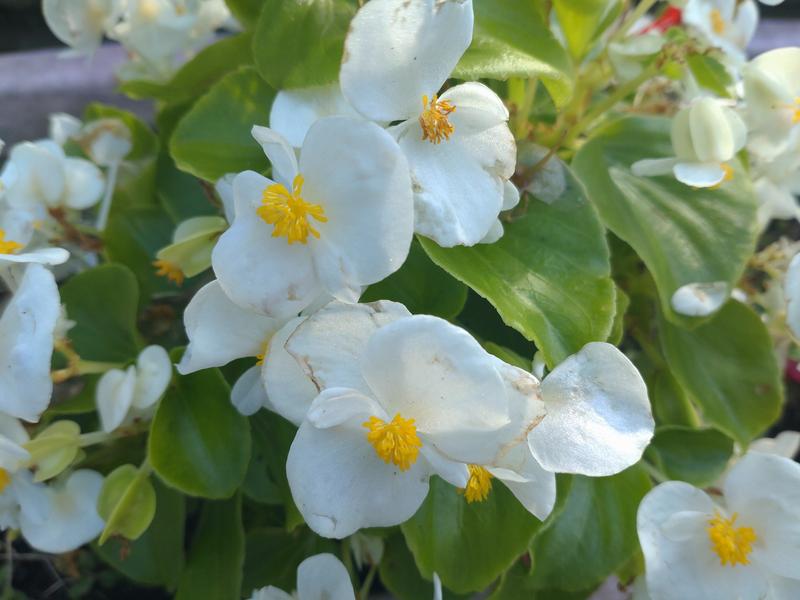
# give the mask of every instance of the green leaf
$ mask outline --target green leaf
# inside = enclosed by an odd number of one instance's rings
[[[532,545],[533,568],[530,585],[537,589],[555,589],[578,592],[598,585],[632,556],[638,547],[636,528],[636,514],[639,503],[651,486],[649,477],[641,466],[636,465],[615,476],[602,478],[574,477],[562,511],[536,537]]]
[[[231,403],[229,387],[217,369],[208,369],[196,373],[175,378],[160,403],[152,423],[148,446],[149,462],[166,483],[190,495],[212,498],[225,498],[231,496],[244,479],[250,457],[251,440],[247,419],[238,413]]]
[[[455,487],[438,478],[432,478],[429,494],[417,513],[401,527],[407,543],[423,576],[431,580],[435,571],[447,587],[459,593],[481,590],[490,584],[526,550],[533,535],[542,523],[528,512],[502,483],[494,479],[489,497],[481,502],[468,503]]]
[[[662,319],[659,327],[663,349],[673,375],[708,423],[716,426],[744,446],[779,418],[783,398],[780,374],[769,333],[758,315],[746,306],[736,301],[729,301],[711,320],[690,331],[679,328]]]
[[[699,421],[695,410],[685,392],[670,371],[665,369],[659,369],[646,379],[655,418],[657,425],[680,425],[693,426]]]
[[[226,0],[226,4],[232,13],[240,23],[249,28],[255,25],[257,21],[264,4],[264,0]]]
[[[415,600],[433,598],[433,582],[423,578],[416,567],[413,556],[407,547],[402,535],[396,533],[389,537],[385,542],[384,554],[379,567],[379,573],[381,581],[391,594],[400,600]],[[443,588],[443,597],[447,600],[454,600],[458,598],[468,598],[472,595],[463,596],[454,594]]]
[[[619,0],[553,0],[553,7],[571,54],[577,60],[582,59],[592,47],[594,42],[598,37],[613,21],[620,12],[622,5]]]
[[[732,79],[725,66],[713,57],[706,54],[693,54],[688,57],[687,64],[692,74],[697,82],[700,86],[710,90],[720,97],[729,98],[730,96],[728,89],[733,83]]]
[[[141,471],[133,465],[127,464],[117,468],[105,478],[97,504],[98,514],[106,523],[98,543],[102,546],[112,535],[120,535],[130,540],[138,539],[149,527],[154,517],[156,508],[156,494],[146,471]]]
[[[203,183],[195,177],[176,168],[174,162],[168,154],[163,153],[159,158],[156,180],[157,194],[163,208],[176,224],[193,217],[216,215],[221,212],[213,203],[203,188]]]
[[[742,274],[746,261],[753,253],[758,230],[756,215],[757,203],[750,183],[742,167],[735,162],[735,178],[718,189],[694,189],[679,182],[673,176],[637,177],[630,172],[630,165],[643,158],[657,158],[671,156],[670,119],[658,117],[627,117],[603,127],[578,152],[573,162],[574,169],[585,185],[590,199],[609,228],[632,247],[645,263],[655,280],[662,306],[669,321],[692,327],[703,319],[678,315],[671,309],[671,297],[683,284],[726,281],[732,288]]]
[[[605,341],[611,332],[615,311],[615,286],[610,277],[609,253],[604,230],[593,207],[586,201],[581,184],[567,171],[567,188],[562,196],[550,205],[533,199],[527,204],[527,212],[506,225],[504,236],[494,244],[444,249],[427,239],[422,239],[422,245],[434,262],[465,283],[492,303],[505,322],[531,340],[543,351],[547,364],[551,368],[592,341]]]
[[[572,66],[565,50],[551,32],[544,17],[531,0],[474,0],[475,24],[472,44],[457,65],[454,76],[466,80],[483,78],[506,79],[510,77],[531,78],[541,78],[557,105],[562,106],[571,96],[574,82]]]
[[[265,0],[253,39],[253,49],[256,65],[263,78],[275,89],[285,89],[306,87],[331,83],[337,80],[344,49],[344,41],[350,23],[356,11],[356,3],[346,0]]]
[[[152,522],[143,535],[133,542],[112,538],[104,546],[94,548],[102,559],[127,576],[137,582],[148,585],[160,585],[171,589],[175,587],[183,567],[184,557],[184,537],[185,503],[183,496],[155,480],[154,485],[156,496],[156,511]]]
[[[162,82],[147,80],[132,80],[121,83],[120,91],[135,99],[151,98],[170,103],[180,103],[195,99],[203,94],[224,75],[237,68],[252,63],[251,46],[253,37],[248,33],[243,33],[238,35],[227,37],[205,48],[180,68],[168,82]]]
[[[467,299],[467,287],[432,262],[418,242],[415,240],[406,261],[399,270],[382,281],[369,287],[362,297],[360,302],[371,302],[379,300],[391,300],[402,303],[414,314],[430,314],[446,319],[454,319],[461,311]]]
[[[248,532],[246,540],[242,590],[243,594],[247,597],[253,590],[272,585],[284,590],[296,590],[296,571],[300,563],[310,556],[327,552],[337,554],[337,546],[334,541],[322,538],[316,535],[304,526],[291,532],[278,528],[260,528]]]
[[[522,599],[529,600],[585,600],[591,596],[594,588],[585,591],[573,592],[549,589],[541,590],[534,587],[535,579],[531,577],[529,570],[520,561],[504,574],[498,586],[488,600],[518,600]]]
[[[289,449],[297,431],[294,425],[276,414],[263,409],[249,418],[252,438],[252,451],[246,477],[242,487],[244,493],[251,499],[268,504],[284,504],[292,507],[296,513],[286,475],[286,461]]]
[[[622,340],[624,335],[625,315],[630,303],[630,297],[617,285],[616,291],[615,314],[612,329],[607,341],[614,345],[618,345]]]
[[[713,428],[695,429],[679,426],[666,426],[658,429],[647,451],[647,456],[669,479],[682,480],[699,487],[712,484],[724,471],[733,451],[733,440],[720,431]]]
[[[175,600],[233,600],[241,597],[242,571],[244,560],[244,533],[242,525],[241,497],[238,495],[228,500],[205,502],[190,547],[185,567],[181,576]]]
[[[136,330],[136,320],[139,291],[135,277],[127,267],[116,264],[107,264],[83,272],[71,278],[60,290],[62,303],[66,306],[68,318],[77,323],[68,334],[74,348],[83,360],[123,363],[136,358],[139,348]]]
[[[260,171],[266,168],[267,162],[261,148],[250,135],[253,125],[267,123],[274,92],[261,78],[253,67],[244,67],[227,75],[215,84],[189,111],[179,122],[170,140],[171,153],[178,167],[202,179],[213,182],[225,174],[239,172],[250,169]]]

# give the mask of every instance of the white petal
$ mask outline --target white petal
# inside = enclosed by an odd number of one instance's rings
[[[287,340],[304,318],[297,318],[290,321],[279,330],[272,339],[262,370],[262,379],[269,401],[268,407],[296,425],[301,424],[311,403],[320,391],[304,371],[300,364],[285,348]]]
[[[309,527],[323,537],[343,538],[362,528],[392,526],[402,523],[412,516],[420,506],[428,492],[429,466],[422,456],[405,472],[380,458],[366,438],[367,431],[358,422],[326,429],[317,429],[306,420],[301,426],[291,446],[287,461],[287,474],[294,501]]]
[[[516,163],[516,145],[506,122],[507,111],[498,97],[482,84],[471,83],[455,86],[442,97],[453,102],[456,109],[449,119],[455,129],[450,139],[437,144],[423,139],[421,127],[418,122],[409,123],[395,130],[411,169],[414,191],[415,231],[434,240],[441,246],[474,245],[485,237],[504,205],[506,181],[513,175]]]
[[[340,76],[343,94],[358,111],[372,120],[389,122],[414,116],[420,113],[422,97],[436,94],[472,41],[473,19],[472,0],[373,0],[358,11],[351,24],[346,41]]]
[[[510,181],[504,181],[504,190],[502,210],[505,211],[515,208],[520,202],[520,192],[516,186]]]
[[[458,488],[465,488],[469,480],[470,476],[468,466],[463,463],[451,460],[439,452],[436,448],[431,445],[423,445],[420,451],[430,465],[433,472],[452,485]]]
[[[660,159],[645,159],[637,161],[631,165],[631,172],[635,175],[640,177],[649,176],[659,176],[672,173],[673,169],[677,163],[677,159],[673,158],[664,158]]]
[[[215,185],[215,189],[222,203],[225,217],[228,223],[233,223],[235,216],[235,203],[233,186],[233,182],[237,175],[233,173],[229,173],[220,178]]]
[[[701,188],[713,187],[724,181],[726,174],[720,163],[684,162],[678,162],[673,168],[673,172],[676,178],[681,182],[692,187]]]
[[[164,393],[172,378],[172,364],[168,354],[162,346],[152,345],[145,348],[139,355],[136,366],[137,372],[137,378],[132,403],[134,407],[143,410],[155,404]]]
[[[67,207],[80,210],[88,208],[96,204],[100,199],[105,186],[105,179],[101,171],[91,162],[83,159],[67,157],[65,161],[65,194],[64,203]]]
[[[59,265],[64,263],[68,260],[70,255],[67,250],[60,248],[53,248],[47,247],[32,250],[18,254],[0,254],[0,263],[4,262],[9,263],[35,263],[45,265]]]
[[[431,443],[450,459],[466,463],[488,464],[499,450],[500,436],[510,421],[508,403],[503,382],[493,366],[494,360],[467,332],[439,318],[419,315],[395,321],[381,328],[371,336],[361,360],[363,377],[388,415],[415,419],[417,429],[425,443]]]
[[[315,428],[324,429],[339,426],[350,420],[365,421],[374,415],[386,421],[387,416],[379,405],[371,398],[356,390],[336,387],[323,390],[313,402],[307,414],[307,419]]]
[[[22,208],[41,203],[51,206],[57,206],[64,193],[66,182],[63,150],[55,143],[36,143],[24,142],[13,147],[7,165],[13,164],[16,175],[13,185],[8,188],[6,197],[10,205]]]
[[[492,244],[501,239],[504,234],[504,228],[500,220],[496,219],[493,223],[486,235],[480,240],[479,244]]]
[[[546,519],[552,511],[556,501],[556,481],[555,474],[544,469],[532,455],[527,445],[523,443],[516,446],[499,461],[495,466],[486,468],[495,476],[503,482],[526,509],[540,520]]]
[[[297,157],[294,150],[288,141],[278,132],[269,128],[255,125],[252,129],[251,133],[253,137],[261,146],[272,166],[272,178],[290,189],[294,179],[298,172],[298,166]]]
[[[270,127],[285,137],[288,142],[296,148],[301,147],[310,127],[319,119],[330,116],[357,116],[356,112],[346,100],[342,94],[338,83],[324,86],[279,91],[273,102],[270,115]]]
[[[49,403],[52,391],[52,382],[50,376],[51,357],[53,351],[54,335],[60,312],[60,301],[57,287],[52,273],[39,264],[31,264],[26,267],[19,287],[6,307],[0,319],[0,411],[30,422],[36,422]]]
[[[770,592],[768,596],[769,600],[795,600],[800,597],[800,579],[780,577],[772,574],[769,578],[769,584]]]
[[[297,600],[295,597],[273,586],[269,586],[254,591],[249,600]]]
[[[349,289],[378,282],[401,267],[408,254],[413,233],[413,209],[408,165],[398,146],[391,136],[375,124],[349,117],[330,117],[319,121],[310,129],[301,153],[300,169],[305,178],[303,196],[307,201],[323,206],[328,222],[318,224],[321,244],[310,243],[317,273],[333,296],[342,289]]]
[[[112,432],[123,423],[133,403],[137,375],[135,367],[131,366],[125,371],[113,369],[104,373],[98,382],[95,392],[95,398],[102,429],[106,432]]]
[[[737,524],[753,527],[758,538],[753,548],[752,560],[765,566],[770,570],[784,577],[798,578],[797,564],[800,559],[800,465],[788,458],[757,452],[747,454],[732,467],[723,484],[723,491],[728,509],[738,514]]]
[[[297,575],[297,587],[298,597],[303,600],[354,600],[355,598],[351,581],[347,570],[338,558],[331,554],[326,553],[313,556],[306,559],[298,566]]]
[[[72,473],[64,483],[54,485],[49,490],[51,497],[51,510],[46,520],[42,523],[33,522],[22,513],[21,520],[22,534],[31,546],[40,551],[58,554],[73,550],[90,541],[100,534],[104,526],[104,522],[97,513],[96,506],[104,478],[98,473],[88,470],[79,470]]]
[[[679,288],[673,295],[671,299],[672,308],[679,314],[690,316],[706,316],[712,314],[721,307],[730,296],[729,284],[721,280],[720,282],[697,283],[687,284]]]
[[[184,322],[189,342],[185,352],[177,368],[180,374],[186,374],[207,368],[224,365],[238,358],[257,356],[263,352],[266,344],[282,322],[277,320],[240,307],[229,299],[217,281],[212,281],[200,289],[190,301],[184,312]]]
[[[545,469],[556,472],[578,473],[593,476],[605,476],[617,473],[637,462],[653,435],[654,425],[645,383],[634,365],[614,346],[604,343],[590,343],[555,368],[544,380],[541,386],[541,394],[548,412],[541,423],[530,432],[528,439],[533,454]]]
[[[726,114],[727,109],[723,108],[717,99],[704,97],[694,101],[689,111],[689,124],[694,151],[700,162],[723,162],[732,158],[735,152],[735,141]]]
[[[441,579],[435,571],[433,574],[433,579],[434,591],[433,600],[442,600],[443,597],[442,592],[442,586]]]
[[[62,146],[71,138],[77,135],[80,131],[83,125],[82,121],[71,115],[64,113],[54,113],[49,116],[49,125],[48,136],[57,143]],[[53,3],[46,0],[43,3],[43,8],[45,15],[47,20],[47,5],[53,6]]]
[[[369,338],[380,328],[399,319],[411,316],[403,305],[388,301],[365,304],[349,304],[333,301],[304,321],[288,338],[285,346],[318,390],[333,387],[345,387],[355,389],[369,395],[371,391],[362,376],[360,364]],[[268,390],[272,389],[268,381]]]
[[[212,265],[219,282],[226,294],[238,305],[274,318],[283,318],[295,315],[321,294],[321,290],[313,266],[309,244],[294,243],[290,245],[285,237],[272,237],[274,227],[266,223],[255,211],[261,203],[263,190],[273,182],[253,172],[246,172],[238,175],[233,183],[236,200],[236,217],[234,223],[220,238],[212,254]]]
[[[729,600],[733,598],[758,600],[766,584],[758,570],[751,565],[723,566],[713,549],[707,533],[707,522],[714,514],[715,506],[705,493],[684,482],[668,482],[658,486],[649,492],[640,505],[637,518],[637,527],[641,546],[645,557],[648,591],[652,597],[667,600],[684,600],[690,598],[700,598],[711,600]],[[693,513],[695,534],[691,536],[691,525],[686,519],[674,520],[673,515]]]
[[[261,367],[256,365],[244,372],[235,383],[231,391],[231,401],[234,406],[242,415],[247,416],[253,415],[261,409],[269,405],[266,392],[261,377]]]
[[[794,431],[783,431],[774,438],[762,438],[755,441],[750,445],[749,450],[782,456],[786,458],[794,458],[800,448],[800,432]]]

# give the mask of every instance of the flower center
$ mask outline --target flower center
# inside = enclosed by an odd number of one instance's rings
[[[319,239],[320,234],[309,222],[310,217],[322,223],[328,222],[323,207],[317,204],[307,202],[301,197],[304,180],[302,175],[298,174],[293,181],[293,187],[291,192],[282,184],[276,183],[269,186],[263,191],[262,206],[257,209],[257,213],[265,222],[274,226],[272,237],[286,236],[289,244],[296,242],[306,244],[309,234]]]
[[[165,277],[170,281],[172,281],[177,285],[182,285],[185,277],[183,272],[177,265],[166,260],[157,260],[152,263],[157,270],[155,275]]]
[[[752,550],[752,544],[757,538],[755,531],[750,527],[734,527],[738,515],[735,512],[731,518],[725,518],[717,511],[714,517],[708,521],[707,531],[714,551],[720,558],[720,564],[734,566],[738,564],[746,565],[750,563],[748,556]]]
[[[261,353],[256,355],[257,360],[256,365],[263,365],[266,357],[268,353],[270,344],[271,338],[268,338],[264,343],[262,347]]]
[[[796,97],[794,104],[794,110],[792,120],[795,124],[800,122],[800,97]]]
[[[492,488],[492,474],[486,469],[477,465],[468,465],[468,468],[470,476],[466,486],[463,490],[458,490],[463,493],[468,503],[479,502],[486,500]]]
[[[373,416],[362,425],[368,429],[367,439],[374,448],[378,456],[386,462],[390,462],[397,466],[401,471],[407,470],[416,462],[422,443],[417,434],[414,419],[404,419],[398,414],[388,423],[377,417]]]
[[[2,493],[5,489],[11,482],[11,475],[6,469],[0,468],[0,493]]]
[[[0,254],[12,254],[18,251],[23,247],[20,243],[10,240],[5,240],[5,231],[2,229],[0,229]]]
[[[456,110],[456,107],[446,100],[439,101],[437,95],[434,95],[430,101],[428,101],[428,96],[422,96],[423,111],[419,118],[419,122],[423,133],[423,140],[428,140],[434,144],[439,144],[443,140],[448,140],[454,131],[454,127],[448,120],[450,114]]]
[[[727,25],[719,9],[711,9],[710,16],[711,26],[713,31],[718,35],[722,35],[725,31],[727,27]]]

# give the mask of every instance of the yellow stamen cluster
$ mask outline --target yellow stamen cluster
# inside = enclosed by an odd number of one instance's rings
[[[0,493],[2,493],[5,489],[11,482],[11,477],[10,473],[6,470],[0,467]]]
[[[256,365],[263,365],[266,357],[268,353],[269,349],[270,340],[268,339],[263,345],[261,353],[256,356],[257,360]]]
[[[755,531],[750,527],[734,527],[738,515],[734,513],[731,518],[725,518],[717,511],[714,517],[708,521],[707,531],[714,551],[720,558],[720,564],[734,566],[738,564],[748,565],[750,561],[748,557],[752,550],[752,544],[757,538]]]
[[[173,282],[180,287],[184,281],[185,277],[183,272],[177,265],[165,260],[157,260],[152,263],[157,270],[155,275],[164,277]]]
[[[459,490],[459,492],[464,494],[465,498],[468,503],[481,502],[487,499],[492,487],[492,474],[486,469],[477,465],[468,465],[470,477],[465,488]]]
[[[721,13],[720,10],[715,8],[711,10],[710,15],[711,26],[713,31],[718,35],[722,35],[726,30],[727,26],[726,22]]]
[[[390,422],[386,422],[379,418],[374,416],[362,424],[368,430],[367,439],[374,448],[378,456],[387,463],[393,463],[402,471],[406,471],[416,462],[422,443],[417,433],[414,419],[404,419],[398,413]]]
[[[423,133],[423,140],[429,140],[431,143],[438,144],[442,141],[450,138],[454,131],[454,127],[448,120],[450,114],[456,110],[456,107],[446,100],[439,101],[435,94],[429,102],[428,96],[423,96],[423,111],[419,118],[419,123]]]
[[[319,205],[307,202],[302,197],[302,190],[304,182],[302,175],[298,174],[293,181],[293,188],[291,192],[282,184],[277,183],[269,186],[263,191],[262,206],[257,209],[257,213],[265,222],[274,226],[272,237],[286,236],[289,244],[298,242],[306,245],[309,234],[319,239],[320,234],[309,222],[310,217],[321,223],[327,222],[323,207]]]
[[[795,124],[800,122],[800,97],[796,97],[798,98],[795,98],[795,106],[793,114],[792,121]]]
[[[12,254],[16,252],[22,248],[22,244],[16,242],[11,240],[5,240],[5,231],[2,229],[0,229],[0,254]]]

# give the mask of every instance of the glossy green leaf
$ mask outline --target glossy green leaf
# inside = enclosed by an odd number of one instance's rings
[[[637,177],[630,172],[630,165],[641,159],[666,157],[672,154],[669,119],[657,117],[628,117],[614,122],[602,128],[579,150],[572,164],[606,225],[619,237],[632,246],[654,277],[661,301],[669,320],[687,326],[694,326],[703,319],[678,315],[671,308],[671,296],[683,285],[700,282],[726,282],[733,288],[743,271],[747,260],[754,250],[757,235],[756,200],[749,180],[741,166],[736,166],[735,178],[718,189],[694,189],[679,182],[673,176]]]
[[[572,592],[559,590],[547,589],[542,590],[535,587],[535,579],[531,575],[527,566],[518,562],[502,576],[500,583],[488,599],[491,600],[586,600],[594,590],[590,589],[585,591]]]
[[[141,471],[135,466],[128,464],[117,468],[105,478],[97,504],[98,513],[105,522],[105,526],[98,543],[102,546],[112,535],[120,535],[129,540],[136,540],[148,529],[154,517],[156,508],[156,494],[146,471]]]
[[[201,216],[217,215],[221,213],[221,207],[214,204],[214,194],[210,189],[204,190],[203,182],[197,178],[176,168],[173,160],[165,153],[159,157],[156,179],[156,193],[165,211],[176,224],[192,217]]]
[[[527,548],[533,535],[542,523],[527,511],[504,485],[496,479],[487,499],[481,502],[468,503],[455,487],[438,478],[433,478],[428,496],[416,514],[401,526],[405,539],[423,576],[429,579],[437,572],[445,586],[458,593],[483,590],[514,562]]]
[[[239,414],[230,402],[230,389],[218,369],[208,369],[196,373],[175,378],[160,403],[152,423],[148,446],[149,462],[166,483],[190,495],[212,498],[225,498],[231,496],[244,479],[250,457],[251,440],[247,419]]]
[[[132,80],[123,82],[120,87],[121,91],[135,99],[151,98],[170,103],[180,103],[195,99],[203,94],[224,75],[237,68],[252,63],[251,46],[253,37],[246,32],[238,35],[227,37],[205,48],[185,64],[166,83],[150,80]]]
[[[715,94],[723,98],[730,97],[729,87],[733,85],[733,81],[725,66],[719,61],[713,57],[706,54],[693,54],[688,57],[687,64],[696,81],[700,86],[710,90]]]
[[[402,303],[414,314],[430,314],[446,319],[454,319],[461,311],[467,299],[467,287],[431,261],[416,239],[406,261],[399,270],[382,281],[369,287],[362,297],[360,302],[371,302],[379,300],[391,300]]]
[[[176,600],[234,600],[241,597],[242,571],[244,560],[244,533],[242,525],[241,497],[237,495],[227,500],[205,502],[191,542],[185,566],[178,585]]]
[[[602,478],[574,477],[562,510],[535,538],[531,547],[533,564],[529,585],[536,589],[554,589],[579,592],[597,586],[632,556],[638,547],[636,528],[636,514],[639,503],[651,486],[649,477],[642,467],[635,466],[615,476]]]
[[[666,426],[658,429],[647,451],[647,457],[670,479],[685,481],[699,487],[712,484],[724,471],[733,451],[733,440],[720,431],[712,428],[696,429],[679,426]]]
[[[83,272],[73,277],[60,288],[61,299],[66,308],[68,317],[77,324],[69,331],[68,336],[75,350],[84,360],[104,362],[124,362],[136,358],[139,348],[136,330],[137,305],[139,293],[136,279],[130,269],[118,264],[107,264]]]
[[[257,124],[267,125],[274,92],[261,78],[253,67],[244,67],[227,75],[215,84],[189,111],[179,122],[170,140],[170,150],[178,168],[208,181],[214,182],[225,174],[239,172],[250,169],[260,171],[266,168],[268,164],[261,148],[251,137],[251,128]]]
[[[622,340],[624,335],[625,321],[625,315],[630,303],[630,297],[617,285],[616,291],[615,314],[612,329],[608,338],[608,342],[614,345],[618,345]]]
[[[184,496],[154,479],[153,483],[156,494],[156,511],[152,522],[143,535],[136,540],[131,542],[112,537],[103,547],[95,547],[98,554],[112,566],[135,581],[147,585],[160,585],[172,590],[175,587],[183,567],[184,559],[184,537],[185,503]]]
[[[717,427],[745,446],[779,417],[783,398],[780,374],[769,333],[758,315],[746,306],[736,301],[729,301],[711,320],[690,331],[675,326],[662,319],[659,329],[664,352],[673,375],[707,422]]]
[[[567,171],[567,188],[562,196],[550,205],[530,198],[525,214],[506,224],[504,236],[494,244],[444,249],[427,239],[422,240],[424,248],[435,262],[491,302],[506,323],[537,344],[551,368],[592,341],[605,341],[611,332],[615,311],[615,288],[610,276],[609,252],[603,228],[594,209],[585,199],[581,185]]]
[[[570,51],[571,55],[577,59],[582,59],[588,52],[597,38],[611,23],[622,7],[620,0],[553,0],[553,7]]]
[[[557,105],[564,105],[571,95],[573,84],[573,72],[569,56],[550,30],[543,15],[531,0],[474,0],[475,24],[472,44],[457,65],[454,76],[467,80],[483,78],[506,79],[510,77],[541,78]]]
[[[686,393],[670,371],[665,369],[659,369],[647,378],[647,384],[654,415],[657,425],[680,425],[691,426],[697,424],[698,418],[694,408]]]
[[[276,89],[298,88],[332,83],[337,80],[343,53],[345,36],[356,10],[356,2],[348,0],[266,0],[256,27],[253,42],[253,51],[257,68],[264,79]]]
[[[297,568],[301,562],[310,556],[325,552],[339,554],[335,541],[322,538],[316,535],[307,528],[303,527],[290,532],[279,528],[259,528],[248,532],[246,539],[242,591],[246,598],[253,590],[272,585],[284,590],[296,590]]]
[[[253,27],[257,21],[264,4],[264,0],[226,0],[226,4],[232,13],[241,24],[248,28]]]
[[[294,425],[273,412],[262,410],[249,417],[252,439],[252,451],[246,477],[242,489],[247,496],[256,501],[268,504],[283,504],[294,507],[286,474],[286,461],[289,449],[297,431]]]

